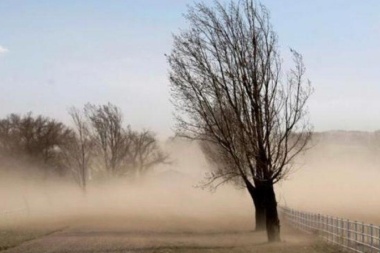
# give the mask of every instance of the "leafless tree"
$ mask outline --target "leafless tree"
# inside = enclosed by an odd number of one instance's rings
[[[81,188],[85,191],[89,177],[91,159],[94,153],[93,149],[95,148],[94,142],[91,137],[87,119],[84,115],[82,111],[74,107],[69,109],[69,113],[72,119],[73,125],[74,130],[72,135],[67,139],[66,143],[63,147],[62,150],[64,157],[66,163],[72,173],[75,180]]]
[[[24,149],[21,144],[18,127],[20,124],[21,120],[20,116],[15,114],[11,114],[5,118],[0,120],[0,153],[4,155],[15,155],[19,155],[20,152],[25,150]]]
[[[291,167],[293,158],[304,149],[310,137],[311,128],[306,117],[306,102],[311,92],[310,82],[304,79],[305,68],[300,54],[291,49],[295,67],[285,74],[281,69],[281,61],[277,44],[277,36],[270,23],[268,12],[264,6],[256,4],[253,0],[242,0],[224,5],[216,1],[212,8],[202,3],[190,7],[186,17],[191,27],[174,37],[174,47],[168,59],[171,68],[170,75],[173,102],[177,109],[178,131],[180,135],[205,142],[204,148],[209,159],[216,161],[216,168],[210,175],[209,180],[213,182],[240,182],[250,193],[256,208],[262,205],[265,215],[265,223],[269,241],[280,241],[280,226],[274,189],[274,184],[284,178]]]
[[[71,130],[62,123],[57,121],[40,115],[35,117],[30,113],[23,116],[12,114],[0,121],[0,152],[9,156],[13,156],[18,158],[25,157],[30,162],[39,163],[40,167],[44,167],[46,173],[51,172],[52,169],[59,173],[64,173],[62,163],[61,165],[59,154],[57,151],[65,142],[71,134]]]
[[[130,154],[131,160],[134,168],[135,168],[137,176],[143,177],[148,172],[155,166],[159,164],[168,163],[168,155],[163,152],[159,146],[157,140],[155,136],[152,132],[145,130],[141,132],[135,132],[131,134],[132,140],[132,146]]]
[[[5,118],[0,120],[0,161],[16,161],[35,165],[34,167],[42,169],[45,177],[50,173],[63,174],[70,173],[81,188],[85,191],[90,176],[100,178],[105,170],[108,176],[116,177],[145,175],[160,163],[168,163],[168,155],[161,148],[154,133],[146,130],[140,131],[133,131],[129,126],[124,127],[120,109],[110,103],[106,105],[94,105],[88,104],[81,110],[73,107],[69,111],[73,124],[73,128],[69,128],[62,123],[43,116],[33,116],[31,112],[23,116],[16,114],[11,114]]]
[[[123,128],[122,115],[120,109],[110,103],[106,105],[96,106],[95,105],[87,104],[84,109],[87,116],[91,123],[94,132],[93,136],[102,157],[106,171],[110,176],[119,176],[127,173],[125,163],[131,147],[130,128]]]

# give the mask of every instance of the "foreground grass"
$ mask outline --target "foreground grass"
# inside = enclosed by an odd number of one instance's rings
[[[341,253],[346,252],[341,249],[337,247],[327,244],[323,242],[316,242],[309,245],[295,245],[284,243],[264,244],[239,247],[213,247],[191,246],[158,247],[146,248],[125,249],[117,252],[159,253],[224,253],[279,253],[277,252],[286,253]]]
[[[32,230],[26,229],[15,229],[11,230],[9,229],[0,231],[0,251],[6,250],[17,246],[21,244],[22,243],[29,241],[46,236],[59,231],[63,230],[63,228],[55,229],[48,229],[43,229]]]
[[[306,239],[300,234],[300,240],[294,241],[274,243],[256,242],[255,234],[251,234],[254,243],[247,243],[242,245],[237,244],[224,243],[218,235],[216,239],[221,243],[209,243],[207,236],[197,235],[195,240],[193,235],[177,235],[181,237],[181,242],[171,236],[167,237],[163,235],[138,236],[138,241],[133,234],[129,234],[130,239],[126,236],[105,239],[105,237],[91,238],[91,236],[86,236],[82,238],[82,235],[65,232],[53,234],[55,231],[19,231],[2,231],[0,238],[1,250],[11,249],[9,253],[18,252],[44,252],[60,242],[66,245],[62,248],[57,248],[51,252],[57,253],[66,252],[116,252],[120,253],[124,252],[133,253],[228,253],[275,253],[279,252],[284,253],[334,253],[343,252],[342,250],[318,240],[308,238]],[[83,240],[83,244],[71,245],[69,238],[74,236]],[[21,248],[16,246],[22,244]],[[122,243],[117,242],[120,239]]]
[[[344,252],[343,250],[333,246],[323,243],[319,244],[311,245],[308,246],[279,244],[275,245],[269,245],[246,247],[218,248],[218,247],[213,248],[191,247],[168,247],[145,249],[135,249],[132,251],[125,251],[128,252],[151,253],[193,253],[197,252],[202,253],[279,253],[277,252],[286,253],[335,253]]]
[[[23,242],[35,239],[45,235],[49,233],[49,231],[31,231],[15,230],[11,230],[7,229],[9,230],[4,230],[0,231],[0,251],[8,249],[16,246],[22,243]]]
[[[34,222],[27,221],[27,222],[20,220],[9,222],[9,220],[1,220],[0,233],[0,251],[3,251],[12,248],[16,247],[21,244],[25,242],[34,240],[54,233],[62,230],[66,227],[60,223],[53,222],[49,224],[44,224],[38,221]]]
[[[182,231],[168,228],[164,229],[156,223],[154,227],[143,229],[142,222],[137,222],[135,227],[130,220],[122,222],[118,219],[114,221],[107,221],[103,224],[97,219],[86,222],[82,219],[64,223],[58,222],[43,223],[40,221],[21,226],[0,227],[0,251],[8,249],[6,253],[32,253],[49,252],[53,253],[74,252],[143,253],[252,253],[327,253],[344,252],[339,249],[326,244],[314,236],[305,234],[285,226],[282,231],[283,242],[268,244],[265,232],[234,231],[224,230],[213,231],[195,230]]]

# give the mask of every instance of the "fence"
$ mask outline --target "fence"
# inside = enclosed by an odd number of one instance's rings
[[[366,224],[362,222],[352,221],[345,219],[328,216],[314,213],[302,212],[285,207],[279,207],[279,209],[286,221],[298,229],[308,232],[317,234],[331,243],[341,246],[350,251],[361,253],[380,253],[380,226],[376,226],[371,224]]]

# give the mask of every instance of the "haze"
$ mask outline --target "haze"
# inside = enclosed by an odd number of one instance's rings
[[[162,144],[171,155],[172,165],[161,165],[143,181],[131,181],[127,179],[120,179],[102,182],[91,182],[85,195],[75,182],[67,181],[67,178],[54,177],[47,180],[43,174],[27,173],[32,169],[19,164],[1,168],[0,198],[4,200],[0,204],[0,210],[15,210],[28,208],[32,217],[45,219],[50,216],[56,219],[60,217],[64,219],[79,218],[84,219],[103,215],[106,220],[111,217],[123,217],[129,222],[131,217],[139,218],[143,223],[136,222],[135,229],[164,229],[168,226],[183,231],[201,230],[216,231],[221,228],[236,231],[243,231],[252,229],[254,225],[251,200],[246,190],[226,185],[221,186],[216,190],[202,190],[199,186],[210,168],[197,143],[181,140]],[[280,205],[287,205],[296,209],[316,212],[373,223],[380,223],[380,205],[377,200],[380,193],[380,186],[377,182],[380,177],[378,166],[378,156],[379,148],[368,142],[368,133],[348,132],[329,132],[313,138],[313,148],[298,159],[293,172],[282,182],[276,186]],[[157,225],[152,220],[159,220],[161,225]],[[203,222],[201,226],[193,221]]]
[[[245,140],[255,138],[261,126],[255,125],[252,109],[244,111],[248,120],[238,125],[241,111],[219,116],[229,110],[222,106],[227,95],[219,100],[220,112],[213,106],[215,122],[223,122],[230,118],[232,123],[226,127],[234,149],[209,145],[215,156],[226,158],[212,164],[202,143],[181,138],[175,128],[174,108],[170,89],[169,70],[168,56],[173,48],[173,35],[188,27],[183,15],[193,0],[46,1],[3,0],[0,5],[0,249],[7,253],[64,252],[145,252],[250,252],[257,249],[261,252],[327,252],[328,247],[313,236],[293,229],[280,214],[281,226],[266,218],[265,228],[274,223],[285,239],[272,245],[263,243],[268,239],[261,231],[255,231],[255,207],[248,189],[249,182],[257,188],[262,182],[265,201],[265,215],[270,214],[268,206],[288,206],[295,209],[380,225],[380,168],[379,164],[380,146],[380,74],[378,63],[380,56],[380,1],[329,0],[311,1],[292,0],[288,1],[261,0],[270,12],[273,26],[278,35],[283,66],[286,70],[292,59],[289,47],[301,53],[314,91],[308,101],[308,90],[294,99],[305,99],[311,127],[287,129],[287,124],[273,116],[277,130],[273,135],[261,133],[268,141],[280,139],[277,153],[264,144],[258,148]],[[262,166],[271,179],[256,182],[261,161],[277,163],[282,159],[283,125],[290,138],[310,140],[306,150],[295,159],[291,173],[282,179],[282,173],[275,173],[276,166]],[[235,175],[233,184],[222,184],[215,189],[204,185],[206,174],[216,170],[211,166],[231,167],[233,172],[217,179]],[[278,100],[272,106],[280,105],[283,99],[291,109],[303,116],[303,102],[292,104],[293,94],[289,92]],[[35,143],[26,139],[50,124],[55,134],[41,136]],[[103,140],[105,125],[112,128],[116,141],[107,146]],[[199,136],[216,135],[210,142],[218,140],[218,133],[199,127]],[[275,197],[268,197],[267,187],[277,179],[281,180],[275,186]],[[280,159],[261,158],[260,148]],[[240,135],[232,132],[242,127],[250,130]],[[279,109],[268,112],[288,114]],[[215,123],[223,134],[227,130]],[[207,117],[209,108],[200,112]],[[212,4],[214,0],[204,0],[205,4]],[[84,135],[79,135],[81,122]]]

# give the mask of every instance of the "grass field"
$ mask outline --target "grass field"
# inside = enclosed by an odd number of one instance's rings
[[[4,220],[0,220],[0,251],[15,247],[23,243],[47,236],[53,233],[66,229],[62,222],[57,222],[51,221],[47,223],[36,221],[15,220],[11,221],[2,219]]]
[[[266,234],[262,232],[253,232],[241,230],[233,230],[217,228],[211,229],[210,224],[200,225],[204,222],[197,220],[182,220],[178,218],[167,222],[163,220],[159,221],[135,219],[124,219],[117,217],[106,219],[102,217],[94,217],[83,219],[77,218],[65,221],[33,222],[12,228],[2,228],[0,232],[0,248],[7,253],[37,253],[48,252],[52,253],[75,252],[102,252],[177,253],[190,253],[194,252],[207,253],[234,253],[295,252],[319,253],[326,252],[340,252],[339,250],[323,243],[313,236],[304,234],[287,227],[283,225],[282,242],[271,244],[266,243]],[[180,225],[184,229],[178,229],[175,224]]]

